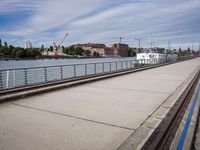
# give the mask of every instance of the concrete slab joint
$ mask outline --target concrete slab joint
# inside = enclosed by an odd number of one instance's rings
[[[96,77],[95,82],[89,82],[89,79],[85,79],[87,83],[79,85],[79,81],[72,82],[80,86],[72,86],[72,83],[65,83],[51,87],[46,87],[42,89],[35,89],[29,93],[25,92],[20,94],[15,93],[15,97],[13,101],[1,103],[0,108],[0,149],[9,150],[13,149],[18,150],[34,149],[41,150],[56,150],[54,149],[64,150],[68,149],[73,150],[86,150],[90,149],[97,150],[131,150],[140,149],[160,123],[186,87],[200,68],[200,58],[178,63],[138,72],[116,76],[112,78],[106,78],[106,80],[99,80],[100,77]],[[33,96],[21,98],[22,95],[26,96],[27,94]],[[47,93],[39,93],[42,91],[52,91]],[[35,92],[40,95],[31,95]],[[60,88],[60,86],[65,87],[71,88]],[[55,91],[52,88],[60,89]],[[15,100],[18,96],[21,99]]]

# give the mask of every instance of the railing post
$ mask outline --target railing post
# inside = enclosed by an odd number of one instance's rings
[[[28,69],[24,69],[24,74],[25,84],[27,87],[28,83],[27,70]]]
[[[98,73],[97,72],[96,67],[96,62],[94,65],[94,74]]]
[[[3,82],[2,71],[0,71],[0,89],[2,92],[3,88]]]
[[[85,75],[87,75],[87,64],[85,64]]]
[[[110,69],[110,73],[112,70],[111,66],[112,68],[111,63],[111,62],[109,63]]]
[[[6,89],[10,88],[9,87],[9,70],[7,70],[6,73]]]
[[[16,76],[15,78],[16,74],[15,76],[15,70],[13,70],[13,86],[15,89],[16,85]]]
[[[116,64],[116,72],[118,70],[117,65],[117,61]]]
[[[48,68],[44,67],[44,70],[45,82],[49,81],[48,80],[47,73],[47,69]]]
[[[130,61],[130,70],[132,67],[132,61]]]
[[[104,67],[105,69],[104,63],[104,61],[102,65],[103,69],[103,74],[105,71],[105,70]]]
[[[61,81],[63,78],[63,68],[64,67],[60,66],[60,73]]]
[[[121,60],[121,71],[123,68],[123,64]]]
[[[74,63],[74,77],[76,77],[76,65]]]
[[[128,69],[128,62],[126,60],[126,69]]]

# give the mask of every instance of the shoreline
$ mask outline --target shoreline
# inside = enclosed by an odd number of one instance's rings
[[[44,56],[46,57],[31,58],[0,58],[0,61],[6,61],[13,60],[17,61],[26,60],[38,60],[51,59],[49,60],[54,59],[86,59],[101,58],[131,58],[129,57],[102,57],[104,56],[98,57],[92,57],[82,56],[84,57],[80,56],[82,57],[76,56],[72,57],[74,56],[52,56],[54,57],[50,56]]]

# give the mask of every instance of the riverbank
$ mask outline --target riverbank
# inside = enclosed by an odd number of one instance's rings
[[[86,59],[101,58],[121,58],[123,57],[115,56],[110,56],[106,57],[102,56],[98,57],[91,56],[87,57],[89,56],[71,56],[67,55],[69,56],[45,56],[33,58],[0,58],[0,60],[6,60],[4,61],[15,60],[36,60],[51,59]],[[124,58],[126,58],[125,56]]]

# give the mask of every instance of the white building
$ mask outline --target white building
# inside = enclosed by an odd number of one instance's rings
[[[177,59],[178,55],[176,54],[171,54],[155,53],[138,53],[137,56],[137,61],[138,59],[139,63],[152,64],[166,62],[166,60],[171,61],[171,60],[175,61]]]
[[[32,48],[32,43],[29,41],[27,41],[25,46],[26,50],[28,48]]]
[[[61,47],[56,45],[56,43],[53,43],[53,47],[54,55],[64,56],[65,54],[63,52],[63,48]]]

